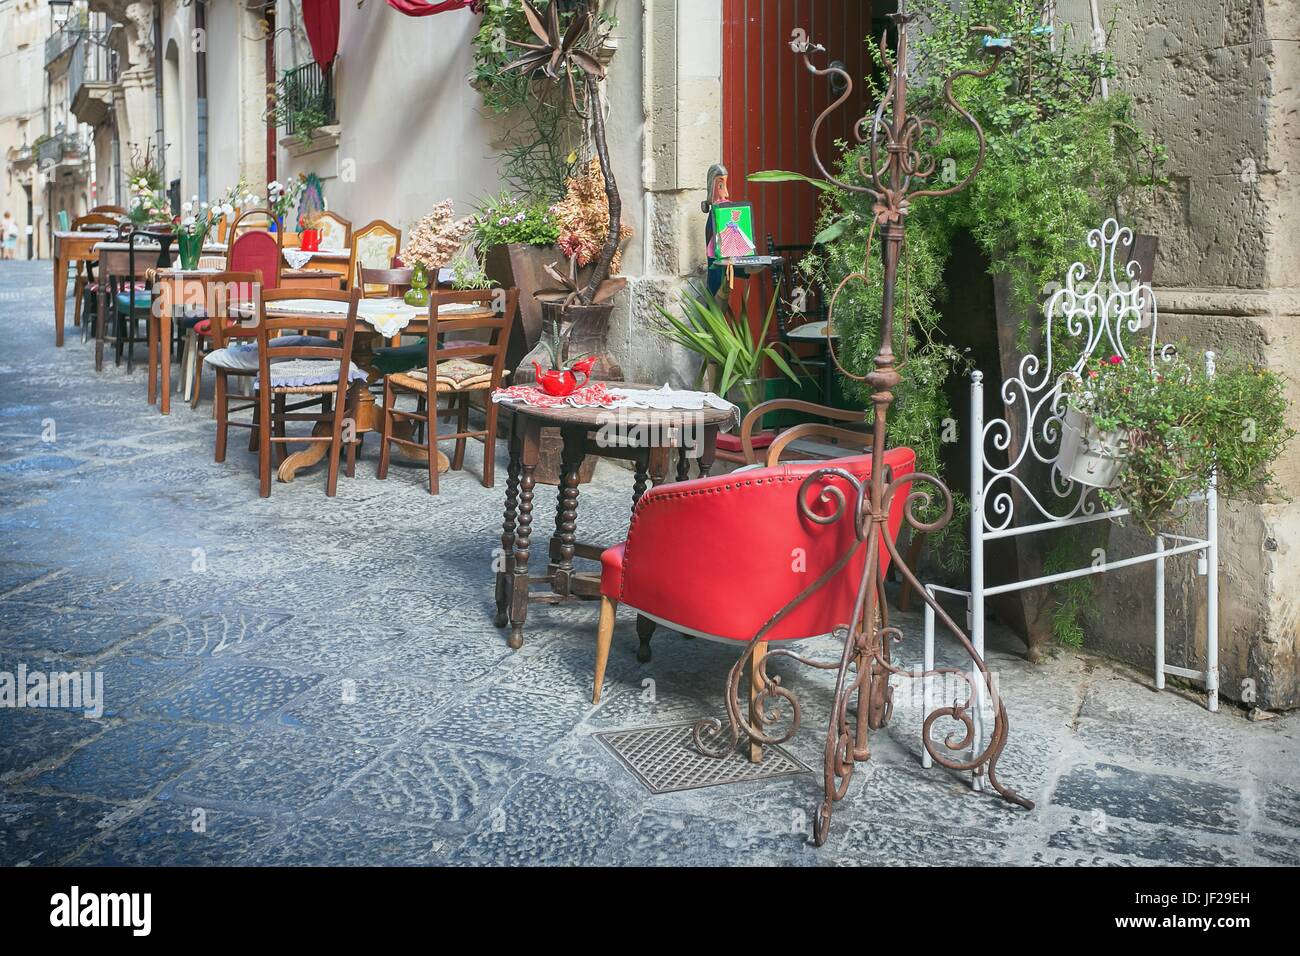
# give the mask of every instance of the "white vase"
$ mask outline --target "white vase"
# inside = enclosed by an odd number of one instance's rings
[[[1060,449],[1055,463],[1065,478],[1091,487],[1106,488],[1114,485],[1127,457],[1127,442],[1123,432],[1118,430],[1103,432],[1095,427],[1092,415],[1069,405],[1063,418]]]

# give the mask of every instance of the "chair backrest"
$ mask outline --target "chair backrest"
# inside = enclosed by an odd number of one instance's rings
[[[116,205],[102,204],[93,207],[87,212],[93,214],[97,213],[99,214],[114,215],[123,217],[128,214],[125,208]]]
[[[777,464],[788,445],[801,438],[817,437],[833,439],[840,447],[864,452],[872,447],[872,431],[849,429],[818,421],[803,422],[782,430],[765,449],[754,449],[753,435],[765,416],[776,411],[794,411],[839,421],[861,423],[865,421],[865,411],[839,409],[793,399],[773,399],[754,406],[746,415],[741,426],[740,436],[742,451],[747,463],[758,462],[758,451],[764,451],[766,467]]]
[[[267,232],[251,231],[235,236],[228,248],[227,267],[230,271],[243,272],[261,272],[263,287],[268,290],[279,288],[282,265],[282,251],[280,243]]]
[[[56,216],[57,230],[66,232],[70,230],[70,218],[67,210],[59,210]]]
[[[363,266],[359,271],[356,287],[362,290],[363,298],[377,298],[398,296],[403,294],[410,289],[413,269],[405,268],[368,268]]]
[[[325,250],[346,250],[350,248],[352,237],[352,222],[326,209],[318,213],[316,220],[316,227],[321,234],[320,249]]]
[[[265,207],[251,207],[241,211],[231,224],[227,234],[231,240],[247,232],[254,231],[270,232],[272,223],[277,222],[273,211]],[[283,230],[277,225],[276,232],[282,235]]]
[[[646,556],[646,560],[626,563],[620,599],[635,607],[671,618],[670,608],[683,608],[681,621],[701,633],[740,640],[752,638],[774,614],[851,553],[844,566],[824,585],[773,626],[766,637],[777,640],[817,636],[849,622],[865,565],[866,547],[857,537],[854,513],[857,492],[839,476],[810,477],[829,466],[850,473],[860,484],[871,480],[872,455],[860,455],[823,462],[786,462],[773,467],[656,486],[643,496],[634,511],[625,554]],[[916,466],[912,449],[895,447],[883,455],[890,481],[905,478]],[[905,481],[892,496],[886,527],[891,540],[897,540],[911,483]],[[675,593],[682,580],[709,582],[696,596]],[[655,556],[671,555],[675,572],[668,576],[656,573]],[[841,495],[846,512],[830,522]],[[824,521],[812,519],[798,508],[801,493],[807,511]],[[881,575],[888,568],[888,550],[881,556]],[[792,560],[800,560],[799,569],[792,574]]]
[[[259,271],[245,272],[229,271],[187,282],[199,282],[203,286],[205,307],[209,320],[214,349],[225,348],[234,337],[231,333],[236,327],[252,324],[254,318],[260,319],[260,302],[262,291],[262,276]],[[251,306],[253,312],[252,316],[240,310]]]
[[[276,347],[275,354],[276,360],[310,359],[340,361],[337,400],[342,401],[347,388],[360,296],[359,289],[348,292],[320,289],[263,290],[258,304],[257,338],[259,346],[259,380],[263,383],[270,383],[270,340],[283,333],[328,336],[334,335],[339,341],[338,345],[306,344]],[[268,317],[268,310],[273,310],[275,303],[290,299],[307,299],[340,304],[346,311],[334,314],[302,313],[284,317]]]
[[[768,255],[781,257],[780,276],[780,289],[773,291],[777,298],[775,313],[778,336],[784,338],[790,330],[808,321],[826,319],[826,307],[821,289],[798,270],[797,264],[814,248],[810,245],[802,244],[777,245],[774,241],[772,234],[768,233],[766,237]],[[802,290],[798,310],[792,299],[792,292],[795,288]]]
[[[350,259],[348,273],[349,285],[355,285],[362,281],[359,269],[389,269],[400,249],[401,230],[384,220],[378,219],[367,224],[352,234],[350,245]],[[382,286],[376,286],[375,290],[363,289],[366,295],[376,292],[383,295]]]
[[[490,365],[492,369],[490,389],[500,387],[508,343],[518,303],[518,288],[505,289],[454,291],[435,291],[430,293],[429,314],[429,332],[427,336],[427,366],[430,379],[435,377],[438,363],[454,359],[464,359]],[[440,317],[440,311],[447,306],[461,304],[480,305],[483,311],[474,313],[448,312],[445,317]],[[446,339],[447,334],[475,333],[472,339]]]
[[[60,211],[60,231],[76,231],[88,229],[102,228],[111,229],[116,228],[120,223],[120,219],[115,216],[94,212],[90,212],[67,223],[67,215],[66,211]]]

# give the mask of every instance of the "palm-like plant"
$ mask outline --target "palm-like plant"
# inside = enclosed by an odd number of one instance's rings
[[[755,337],[746,319],[749,294],[745,293],[740,316],[735,315],[728,302],[719,299],[694,283],[690,283],[681,298],[682,317],[677,317],[658,305],[659,320],[655,327],[657,333],[704,358],[696,385],[701,386],[710,370],[713,374],[712,388],[718,394],[725,395],[739,384],[746,404],[751,407],[760,401],[757,385],[765,361],[770,360],[776,368],[794,383],[798,378],[785,356],[801,367],[797,357],[785,342],[767,342],[778,296],[772,295],[760,332]]]

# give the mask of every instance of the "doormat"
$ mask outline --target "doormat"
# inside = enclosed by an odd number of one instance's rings
[[[661,725],[600,732],[594,735],[652,794],[657,794],[790,776],[812,770],[778,745],[764,745],[762,762],[755,764],[740,749],[720,759],[700,754],[692,740],[692,730],[696,720]]]

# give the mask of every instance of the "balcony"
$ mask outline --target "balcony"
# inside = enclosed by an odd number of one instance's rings
[[[316,130],[335,123],[337,119],[331,72],[326,74],[314,61],[285,71],[279,85],[277,110],[280,121],[288,135],[310,137]]]
[[[106,41],[107,31],[88,31],[83,33],[74,46],[69,68],[69,108],[79,121],[94,126],[106,123],[112,104],[112,87],[117,78],[118,70],[117,53],[109,48]]]
[[[37,164],[41,171],[55,174],[75,168],[79,168],[85,164],[87,152],[84,144],[76,134],[65,133],[54,135],[39,143],[36,148]]]
[[[86,21],[73,16],[45,40],[45,65],[47,69],[75,46],[79,38],[87,29]]]

